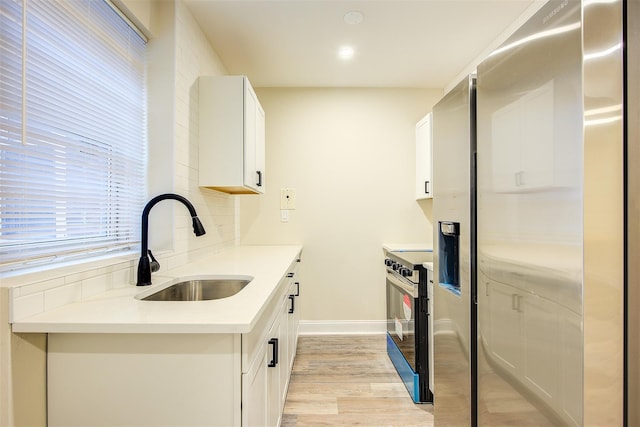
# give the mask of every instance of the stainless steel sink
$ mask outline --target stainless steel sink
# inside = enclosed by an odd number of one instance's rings
[[[140,297],[139,299],[149,301],[198,301],[220,299],[229,297],[234,295],[241,291],[253,278],[249,276],[227,276],[223,277],[189,279],[178,282],[149,295]]]

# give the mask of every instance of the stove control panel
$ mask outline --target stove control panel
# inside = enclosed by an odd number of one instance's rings
[[[384,262],[386,267],[389,274],[393,274],[400,277],[405,279],[413,283],[418,283],[419,279],[419,272],[408,267],[390,258],[386,258]]]

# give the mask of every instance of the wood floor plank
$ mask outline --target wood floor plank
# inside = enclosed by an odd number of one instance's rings
[[[355,426],[378,427],[426,427],[433,426],[432,422],[425,421],[424,416],[416,417],[412,415],[400,414],[374,414],[364,417],[359,414],[348,414],[319,416],[315,415],[307,415],[285,416],[281,425],[282,427],[303,426],[329,426],[338,427]]]
[[[390,426],[407,427],[412,426],[433,427],[433,404],[414,404],[386,353],[385,335],[345,336],[300,336],[282,421],[282,427],[303,426],[349,426],[358,425],[371,427],[382,426]]]

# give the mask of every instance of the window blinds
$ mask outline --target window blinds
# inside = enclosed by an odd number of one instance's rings
[[[139,242],[140,215],[144,203],[146,175],[145,43],[103,0],[1,0],[0,8],[0,269],[19,268],[24,264],[76,255],[85,256],[96,252],[129,250]]]

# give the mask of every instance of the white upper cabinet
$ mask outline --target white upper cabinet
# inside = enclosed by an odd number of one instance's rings
[[[265,192],[265,114],[253,89],[246,76],[204,76],[199,78],[199,186],[234,194],[252,194]]]
[[[433,197],[432,162],[432,119],[431,112],[416,124],[416,200],[431,198]]]
[[[534,91],[529,92],[497,110],[493,113],[491,127],[492,136],[493,191],[503,193],[516,193],[546,190],[553,188],[568,187],[575,185],[575,178],[581,172],[575,168],[575,157],[572,153],[570,143],[573,139],[567,136],[564,124],[556,118],[573,112],[558,112],[556,107],[554,82],[550,81]]]

